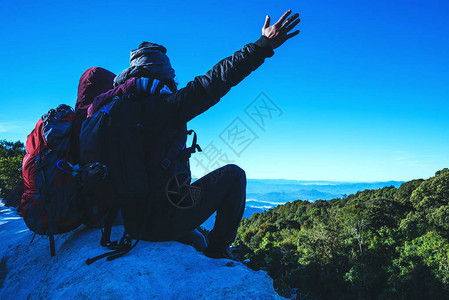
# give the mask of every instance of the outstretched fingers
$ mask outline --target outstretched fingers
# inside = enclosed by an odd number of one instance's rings
[[[286,32],[288,32],[292,30],[295,26],[299,24],[300,20],[298,17],[294,22],[289,25],[285,26],[284,28]]]
[[[286,35],[286,39],[289,39],[297,35],[298,33],[299,35],[300,30],[297,30],[293,32]]]
[[[293,23],[291,22],[295,22],[299,20],[299,14],[297,13],[295,14],[290,17],[282,24],[281,29],[286,29],[286,27],[287,27],[291,24]]]
[[[282,24],[285,20],[291,13],[291,10],[288,10],[288,11],[284,13],[281,17],[274,25],[276,25],[277,26]]]
[[[300,21],[298,13],[291,15],[292,11],[288,9],[276,23],[270,26],[270,18],[267,14],[266,18],[265,23],[262,29],[262,35],[268,38],[270,44],[273,49],[275,49],[282,45],[285,41],[299,33],[299,31],[291,32],[297,26]]]

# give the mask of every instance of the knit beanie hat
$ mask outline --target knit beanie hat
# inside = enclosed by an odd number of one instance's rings
[[[126,69],[114,78],[114,84],[115,86],[125,82],[128,79],[132,77],[145,77],[156,78],[160,80],[173,80],[175,76],[175,72],[171,65],[168,57],[166,54],[167,50],[164,46],[148,42],[142,42],[137,49],[130,52],[130,67]]]

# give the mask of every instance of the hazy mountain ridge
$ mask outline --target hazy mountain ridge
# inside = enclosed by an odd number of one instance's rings
[[[404,182],[400,181],[370,182],[359,182],[355,183],[347,182],[315,181],[301,181],[278,179],[248,179],[247,190],[247,206],[257,208],[265,209],[274,207],[279,204],[284,204],[296,200],[307,200],[311,201],[320,200],[329,200],[337,198],[343,198],[344,196],[368,189],[377,189],[389,186],[399,187]]]
[[[329,200],[337,198],[343,198],[344,196],[368,189],[376,189],[391,186],[398,187],[404,182],[396,181],[357,183],[345,182],[319,181],[301,181],[278,179],[247,179],[247,197],[246,206],[243,218],[250,218],[252,214],[259,213],[283,204],[297,200],[306,200],[310,201],[323,200]],[[215,213],[202,225],[205,229],[212,230],[215,218]]]
[[[398,187],[405,182],[401,181],[364,182],[350,182],[328,181],[302,181],[296,180],[274,179],[248,179],[247,188],[247,194],[256,193],[263,194],[273,192],[292,192],[316,190],[323,193],[327,193],[335,195],[340,195],[356,193],[358,191],[369,189],[375,189],[382,188],[386,186],[391,186]],[[310,199],[313,200],[320,200],[318,199]]]

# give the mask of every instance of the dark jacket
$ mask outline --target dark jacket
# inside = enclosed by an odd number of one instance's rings
[[[249,43],[229,57],[223,59],[204,75],[198,76],[185,87],[171,94],[161,94],[143,98],[144,116],[146,134],[149,152],[146,164],[149,172],[152,191],[162,191],[168,179],[176,174],[183,173],[190,177],[190,169],[188,156],[184,155],[182,149],[185,144],[187,137],[186,123],[216,104],[228,91],[261,65],[267,57],[271,57],[274,53],[267,38],[263,36],[254,43]],[[175,152],[180,155],[168,155],[177,157],[171,162],[171,167],[167,170],[161,166],[161,162],[167,157],[167,152]],[[172,149],[175,144],[175,150]]]

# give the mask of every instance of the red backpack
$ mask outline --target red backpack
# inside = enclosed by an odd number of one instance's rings
[[[83,222],[83,205],[78,182],[74,178],[77,169],[73,165],[73,160],[70,147],[71,142],[72,126],[75,116],[72,108],[66,105],[59,105],[56,109],[52,109],[38,121],[35,128],[27,138],[26,145],[26,154],[23,159],[22,172],[24,183],[24,191],[20,206],[24,220],[29,229],[37,234],[50,236],[51,252],[54,256],[54,234],[63,234],[76,228]]]

